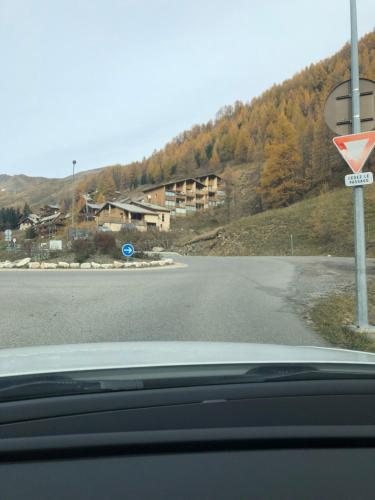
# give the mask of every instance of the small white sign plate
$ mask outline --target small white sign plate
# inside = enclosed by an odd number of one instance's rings
[[[62,250],[62,240],[50,240],[49,242],[49,246],[50,250]]]
[[[345,176],[345,185],[348,187],[353,187],[362,185],[371,184],[373,183],[373,176],[372,172],[364,172],[362,173],[350,174]]]

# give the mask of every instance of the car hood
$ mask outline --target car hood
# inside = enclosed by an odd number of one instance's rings
[[[303,347],[267,344],[212,342],[158,342],[124,342],[39,346],[9,349],[0,349],[0,377],[30,374],[55,373],[73,371],[160,366],[259,363],[330,363],[371,364],[375,363],[375,354],[338,349],[314,347]]]

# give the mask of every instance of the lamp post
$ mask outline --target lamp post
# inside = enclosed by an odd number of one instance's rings
[[[75,188],[74,182],[75,178],[75,170],[76,160],[73,160],[72,163],[73,168],[72,183],[72,230],[74,227],[74,208]]]

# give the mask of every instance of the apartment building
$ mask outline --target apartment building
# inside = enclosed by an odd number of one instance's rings
[[[225,198],[224,183],[223,179],[215,174],[208,174],[193,178],[187,178],[173,181],[148,188],[143,191],[145,196],[144,201],[157,204],[165,207],[169,209],[172,216],[184,216],[215,207],[223,203]]]

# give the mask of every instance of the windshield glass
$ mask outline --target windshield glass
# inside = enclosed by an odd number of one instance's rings
[[[106,388],[139,389],[147,385],[142,377],[121,386],[115,372],[106,386],[101,378],[93,377],[88,386],[67,373],[100,370],[147,369],[157,388],[160,366],[189,366],[200,383],[222,374],[202,373],[203,367],[245,365],[245,374],[231,374],[242,381],[332,377],[332,370],[319,370],[319,364],[352,365],[352,372],[375,362],[375,192],[372,173],[375,168],[375,1],[358,0],[356,12],[341,0],[247,2],[180,0],[47,2],[40,0],[0,0],[0,40],[2,45],[0,211],[0,398],[46,394]],[[282,372],[247,371],[282,363]],[[334,377],[343,375],[335,366]]]

